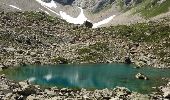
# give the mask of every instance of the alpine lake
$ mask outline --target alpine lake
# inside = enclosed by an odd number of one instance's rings
[[[154,89],[154,87],[162,86],[160,85],[166,84],[166,81],[161,78],[170,78],[170,69],[159,69],[150,67],[134,68],[135,66],[134,65],[120,64],[72,64],[64,65],[66,64],[62,64],[60,65],[45,65],[41,66],[37,65],[30,65],[7,69],[1,72],[0,71],[1,75],[2,73],[6,75],[7,77],[8,78],[12,80],[19,81],[27,80],[33,84],[39,85],[43,87],[54,87],[54,86],[62,88],[65,87],[72,88],[76,88],[97,89],[102,89],[106,88],[111,89],[117,87],[115,86],[125,87],[133,91],[146,94],[146,93],[150,93],[157,90]],[[148,80],[142,80],[135,78],[136,73],[141,73],[145,75],[150,79]]]

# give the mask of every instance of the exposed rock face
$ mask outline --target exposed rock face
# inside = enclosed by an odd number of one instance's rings
[[[54,0],[55,2],[65,5],[74,5],[84,8],[82,9],[87,9],[93,12],[97,12],[101,10],[110,5],[114,4],[118,6],[121,6],[119,5],[126,7],[134,5],[142,2],[142,0]],[[52,0],[41,0],[45,2],[49,2]]]

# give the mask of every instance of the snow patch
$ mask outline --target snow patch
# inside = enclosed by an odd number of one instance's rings
[[[99,22],[93,24],[93,28],[98,28],[98,27],[111,21],[115,16],[114,14],[113,16],[111,16]]]
[[[48,81],[51,79],[52,79],[52,74],[48,74],[43,77]]]
[[[83,24],[87,19],[84,14],[83,11],[83,9],[79,7],[78,7],[81,11],[78,17],[77,18],[71,17],[71,16],[66,14],[65,12],[61,11],[60,12],[61,18],[65,20],[70,23],[77,24]]]
[[[50,1],[52,2],[47,3],[40,0],[35,0],[43,6],[45,6],[51,8],[57,8],[57,6],[55,2],[53,1],[55,0]]]
[[[8,5],[11,7],[19,10],[23,10],[21,9],[20,8],[13,5]]]

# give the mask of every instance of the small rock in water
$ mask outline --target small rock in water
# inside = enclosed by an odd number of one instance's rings
[[[134,76],[138,79],[148,80],[148,76],[147,78],[144,74],[139,73]]]

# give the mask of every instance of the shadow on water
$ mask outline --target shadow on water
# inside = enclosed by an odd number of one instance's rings
[[[85,64],[81,65],[67,65],[39,66],[29,66],[21,67],[13,69],[8,69],[2,72],[6,74],[8,78],[19,81],[28,79],[28,80],[34,84],[38,84],[42,86],[49,86],[47,87],[53,86],[62,87],[79,88],[96,89],[110,88],[110,89],[115,87],[118,86],[126,87],[133,91],[139,92],[142,93],[148,93],[152,91],[153,91],[152,87],[160,86],[160,85],[164,84],[165,81],[161,81],[163,76],[164,77],[170,78],[170,70],[168,69],[158,69],[146,67],[145,68],[135,69],[133,65],[117,64]],[[135,78],[135,75],[140,72],[144,74],[149,77],[149,80],[140,80]]]

